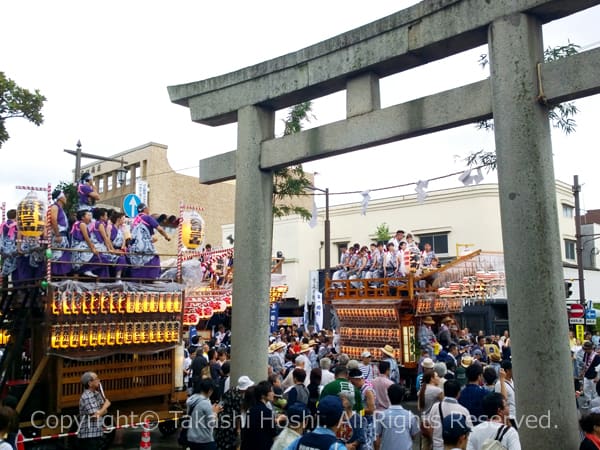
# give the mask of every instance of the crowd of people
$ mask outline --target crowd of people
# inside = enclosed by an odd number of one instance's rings
[[[589,331],[584,334],[583,342],[570,333],[569,340],[573,364],[574,385],[582,413],[579,423],[584,434],[584,438],[580,446],[580,450],[600,450],[600,383],[597,383],[600,379],[600,336],[598,332],[593,335]]]
[[[478,450],[493,448],[494,441],[507,450],[521,449],[517,419],[515,383],[510,355],[510,336],[484,336],[482,332],[472,335],[466,327],[451,336],[448,345],[435,347],[431,354],[423,346],[418,366],[416,413],[404,407],[411,387],[400,378],[393,348],[387,344],[379,350],[384,357],[376,362],[369,351],[362,352],[360,360],[353,360],[339,351],[338,336],[323,329],[319,334],[297,326],[283,327],[270,335],[268,355],[264,357],[268,378],[257,382],[244,375],[230,381],[231,361],[229,355],[231,333],[220,324],[210,341],[203,342],[193,334],[185,351],[184,375],[189,394],[186,404],[189,420],[182,423],[188,432],[182,444],[193,450],[268,450],[323,449],[380,450],[413,449],[417,441],[422,449],[447,450],[459,449]],[[600,437],[600,396],[591,394],[588,414],[583,414],[580,423],[583,434],[582,449],[597,448]],[[110,404],[99,392],[96,374],[88,373],[81,379],[87,389],[80,406],[82,416],[91,415],[102,416]],[[585,380],[589,371],[600,366],[600,355],[590,345],[589,337],[573,360]],[[444,340],[444,334],[457,324],[448,316],[435,334],[436,342]],[[84,429],[79,437],[90,440],[89,430]]]
[[[425,348],[419,366],[418,415],[402,406],[408,395],[405,380],[400,380],[398,364],[393,357],[394,349],[388,345],[380,349],[384,358],[378,361],[366,350],[360,360],[353,360],[339,351],[338,336],[325,330],[315,333],[296,326],[283,327],[270,336],[269,353],[267,357],[268,378],[257,383],[245,375],[230,381],[231,363],[227,352],[231,334],[220,325],[212,340],[201,343],[197,335],[191,338],[184,365],[184,371],[188,386],[187,408],[190,415],[187,446],[191,449],[250,449],[254,450],[312,448],[364,450],[377,449],[411,449],[418,438],[424,448],[444,449],[459,448],[479,449],[498,433],[500,443],[510,450],[520,448],[514,408],[514,384],[510,359],[500,360],[502,351],[495,341],[503,341],[503,346],[510,347],[510,337],[486,339],[482,336],[471,336],[467,329],[461,330],[461,344],[450,342],[448,346],[429,355]]]
[[[332,277],[333,281],[343,280],[364,279],[397,278],[406,277],[410,272],[415,273],[437,268],[441,265],[439,259],[435,254],[429,242],[424,242],[421,249],[411,233],[406,233],[402,230],[398,230],[394,236],[386,243],[382,241],[365,246],[356,243],[345,250],[340,257],[340,261]],[[341,283],[333,285],[339,287]]]
[[[521,449],[516,418],[515,385],[511,357],[511,344],[508,330],[502,336],[490,335],[486,337],[482,331],[473,336],[468,328],[460,329],[452,317],[443,317],[435,333],[432,327],[435,323],[432,317],[428,316],[422,319],[418,334],[419,342],[422,349],[416,386],[418,390],[418,410],[421,416],[422,449],[444,450],[442,422],[447,415],[452,414],[464,417],[464,425],[471,431],[464,436],[464,448],[475,450],[486,448],[485,443],[496,440],[507,450]]]
[[[2,257],[2,276],[10,278],[16,287],[20,283],[43,278],[46,274],[46,257],[51,260],[51,276],[56,277],[79,276],[96,279],[109,279],[153,280],[158,279],[161,273],[160,259],[154,246],[159,233],[169,242],[172,238],[150,213],[147,205],[141,202],[137,207],[137,215],[129,227],[124,227],[125,213],[94,206],[100,198],[90,174],[85,172],[77,186],[78,205],[75,219],[70,221],[66,211],[68,199],[64,191],[56,188],[52,193],[52,203],[49,209],[49,253],[40,241],[41,237],[26,236],[17,227],[17,209],[8,210],[0,231],[0,253]]]
[[[389,346],[382,348],[389,358],[376,364],[367,357],[362,362],[350,360],[347,355],[339,353],[338,336],[325,330],[315,333],[296,326],[284,327],[270,336],[269,353],[267,357],[268,378],[257,383],[242,375],[236,383],[229,380],[230,366],[227,349],[230,334],[221,326],[211,341],[200,344],[197,336],[192,336],[184,365],[184,372],[189,384],[188,412],[191,417],[190,428],[187,432],[188,446],[192,449],[264,449],[329,448],[360,450],[379,448],[397,448],[398,440],[387,426],[378,429],[374,418],[378,411],[390,414],[387,420],[391,425],[399,413],[414,422],[410,431],[403,439],[410,444],[418,432],[416,417],[400,406],[405,397],[405,387],[399,383],[398,363],[393,359],[394,349]],[[197,408],[207,400],[216,406]],[[215,417],[211,427],[207,427],[208,417]],[[393,367],[395,380],[389,379]]]
[[[189,377],[191,426],[207,421],[193,415],[197,412],[192,406],[201,397],[221,405],[198,415],[214,415],[214,428],[197,434],[188,432],[191,449],[264,449],[331,448],[359,450],[384,449],[412,449],[414,441],[419,438],[423,449],[465,448],[478,449],[497,434],[501,444],[511,450],[520,448],[516,419],[509,336],[473,336],[465,329],[448,338],[448,344],[429,353],[425,346],[419,363],[418,388],[418,415],[401,406],[408,394],[404,380],[400,380],[397,362],[393,359],[394,349],[388,345],[380,349],[385,358],[376,362],[366,350],[358,362],[339,352],[336,335],[327,332],[313,333],[291,325],[271,334],[268,359],[268,379],[256,384],[246,376],[240,377],[235,385],[229,382],[230,364],[225,347],[229,336],[223,329],[219,330],[219,338],[199,346],[193,338],[189,358],[184,366]],[[444,335],[455,325],[452,318],[446,318],[434,339],[444,341]],[[220,427],[232,417],[240,419],[231,427]],[[425,317],[424,326],[430,330],[429,319]],[[196,442],[194,436],[204,436]]]

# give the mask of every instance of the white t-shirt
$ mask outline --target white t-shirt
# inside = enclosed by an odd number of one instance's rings
[[[183,366],[183,370],[186,371],[190,369],[192,363],[192,359],[188,356],[188,357],[184,359]],[[184,377],[184,386],[188,387],[189,377],[190,376],[189,374],[185,374]]]
[[[427,417],[433,426],[433,450],[443,450],[444,446],[442,432],[442,422],[443,418],[453,413],[461,414],[467,418],[466,421],[468,427],[472,429],[473,425],[470,413],[467,409],[458,403],[456,399],[447,397],[441,402],[441,407],[442,417],[440,417],[440,403],[436,402],[431,408]]]
[[[494,439],[498,431],[498,429],[503,425],[497,422],[486,421],[474,427],[468,437],[467,450],[480,450],[486,439]],[[518,433],[514,428],[509,428],[504,435],[500,442],[507,450],[521,450],[521,446]]]
[[[505,380],[505,389],[507,398],[507,402],[509,407],[509,418],[516,419],[516,412],[515,391],[514,380]],[[500,380],[497,380],[495,387],[495,392],[501,393],[501,389]]]
[[[330,371],[325,369],[322,369],[322,374],[320,386],[324,386],[326,385],[335,379],[335,375]]]

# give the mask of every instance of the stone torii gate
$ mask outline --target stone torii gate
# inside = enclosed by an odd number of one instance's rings
[[[200,162],[200,181],[208,184],[236,178],[235,224],[236,252],[232,334],[233,379],[244,373],[256,381],[265,378],[268,335],[268,305],[271,255],[273,170],[278,168],[413,137],[494,117],[502,225],[517,394],[517,414],[524,419],[519,431],[523,448],[574,449],[578,443],[577,422],[565,314],[565,303],[553,165],[547,106],[600,92],[600,50],[596,49],[550,63],[543,64],[542,25],[598,4],[600,0],[425,0],[417,5],[302,50],[215,78],[167,88],[172,102],[189,107],[193,121],[214,126],[238,121],[238,149]],[[381,109],[378,79],[488,43],[491,78]],[[344,89],[347,93],[347,119],[279,138],[274,138],[274,111]],[[534,422],[549,415],[549,421]]]

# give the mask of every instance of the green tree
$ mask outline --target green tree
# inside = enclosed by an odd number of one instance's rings
[[[568,102],[552,105],[543,98],[539,98],[540,102],[544,103],[549,109],[549,118],[554,128],[560,129],[567,135],[575,131],[576,127],[576,123],[573,117],[577,114],[578,110],[574,102]],[[478,150],[469,154],[465,159],[468,166],[485,166],[490,171],[495,170],[497,166],[496,155],[495,151]],[[547,48],[544,52],[544,62],[550,62],[573,55],[579,52],[580,46],[569,42],[567,45]],[[493,120],[488,120],[477,122],[477,128],[490,131],[494,129]],[[489,63],[488,54],[482,54],[479,59],[479,63],[483,68]]]
[[[285,199],[293,201],[293,199],[305,194],[306,189],[311,185],[311,181],[307,178],[302,166],[299,164],[280,169],[274,171],[274,197],[273,216],[279,218],[287,215],[296,214],[300,215],[303,219],[308,220],[312,217],[311,212],[307,209],[301,206],[290,203],[284,203]],[[312,102],[308,101],[293,106],[284,120],[285,127],[283,136],[292,134],[301,131],[304,123],[309,121],[314,117],[312,114]]]
[[[4,72],[0,72],[0,148],[9,139],[9,135],[6,129],[5,123],[6,119],[13,118],[24,118],[38,126],[42,124],[44,119],[41,110],[46,99],[38,90],[32,92],[19,86],[12,80],[6,77]]]
[[[75,184],[71,182],[61,181],[56,185],[55,189],[59,189],[62,190],[67,198],[67,204],[65,208],[65,212],[70,221],[74,220],[77,212],[78,206],[78,199],[77,188]]]
[[[385,222],[377,226],[375,234],[376,234],[376,238],[378,242],[383,242],[387,243],[391,237],[391,232],[390,234],[389,226]]]

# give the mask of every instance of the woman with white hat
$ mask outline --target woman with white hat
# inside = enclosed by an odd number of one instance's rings
[[[242,408],[245,392],[255,383],[247,376],[241,376],[238,380],[237,386],[224,393],[222,398],[222,402],[223,409],[219,417],[219,422],[217,426],[214,430],[214,435],[217,446],[220,450],[234,450],[239,447],[241,427]]]

